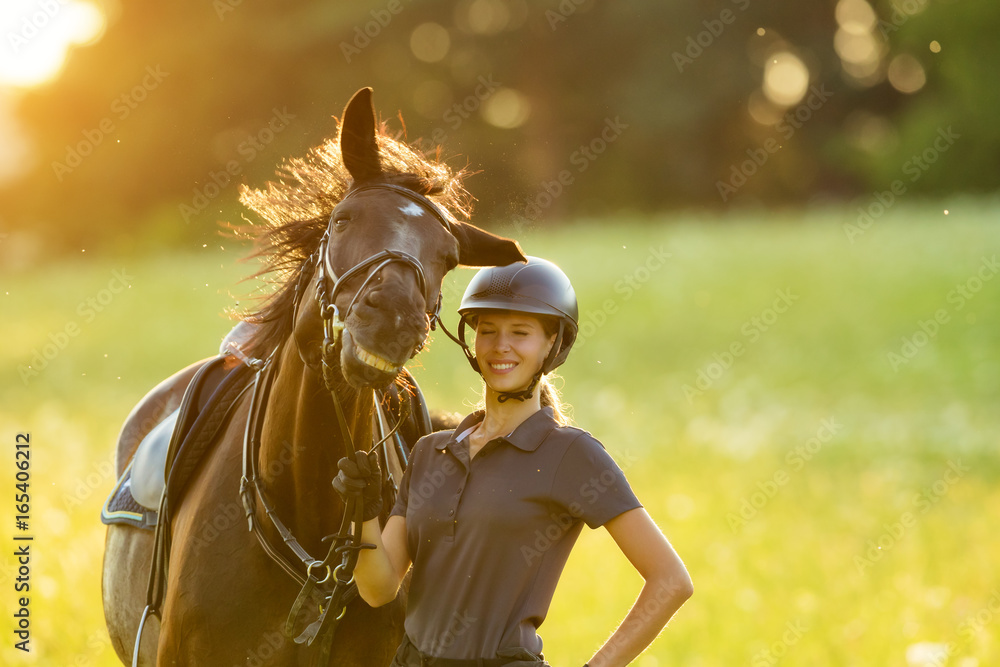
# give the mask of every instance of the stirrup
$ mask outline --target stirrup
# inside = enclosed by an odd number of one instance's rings
[[[148,603],[145,607],[141,617],[137,632],[132,660],[132,667],[139,667],[139,659],[141,643],[145,624],[149,616],[154,616],[158,619],[160,619],[159,612],[152,609]]]

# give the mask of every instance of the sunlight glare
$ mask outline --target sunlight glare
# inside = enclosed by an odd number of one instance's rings
[[[27,88],[40,85],[55,78],[61,70],[72,46],[90,44],[101,36],[105,27],[105,17],[95,5],[77,0],[53,0],[38,2],[30,0],[6,0],[0,7],[0,31],[5,43],[0,50],[0,85]]]

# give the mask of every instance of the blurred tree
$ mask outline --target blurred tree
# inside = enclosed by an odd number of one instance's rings
[[[944,0],[842,0],[816,4],[782,0],[724,0],[689,2],[570,0],[465,0],[255,4],[235,0],[183,1],[163,5],[107,4],[108,28],[102,40],[73,54],[59,80],[24,93],[17,110],[37,153],[35,167],[0,191],[6,228],[32,229],[66,245],[140,236],[199,243],[215,234],[217,221],[239,216],[237,183],[262,184],[283,156],[299,154],[334,133],[333,117],[358,87],[372,85],[383,117],[405,117],[407,134],[429,150],[441,143],[454,165],[481,172],[468,183],[479,200],[477,222],[534,224],[563,217],[671,207],[801,203],[814,199],[868,195],[902,178],[914,193],[992,190],[1000,131],[990,119],[1000,93],[989,84],[992,65],[1000,59],[1000,6]],[[915,180],[903,170],[950,126],[958,136]]]

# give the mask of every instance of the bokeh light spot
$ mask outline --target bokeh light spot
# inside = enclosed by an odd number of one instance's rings
[[[900,54],[890,62],[887,74],[890,84],[898,91],[907,94],[911,94],[920,90],[926,84],[926,75],[923,67],[916,58],[908,54]]]
[[[789,106],[796,104],[801,100],[807,91],[809,80],[809,72],[802,60],[790,52],[784,51],[772,56],[765,65],[763,91],[770,100],[778,105]]]
[[[852,34],[869,34],[877,24],[877,16],[870,4],[864,0],[839,0],[835,10],[835,16],[840,28]]]
[[[850,32],[841,28],[834,35],[834,46],[837,53],[843,61],[858,65],[869,65],[873,63],[877,65],[879,58],[879,51],[878,44],[870,33],[859,34]]]
[[[754,90],[749,96],[747,106],[748,113],[755,122],[765,126],[772,126],[781,121],[782,117],[783,107],[777,107],[759,90]]]
[[[500,0],[473,0],[468,7],[467,13],[468,25],[472,32],[479,34],[495,34],[505,29],[510,19],[510,13],[506,5]]]
[[[497,127],[508,129],[516,128],[524,124],[530,115],[530,104],[526,96],[510,88],[500,88],[484,102],[481,113],[486,122]]]
[[[450,49],[450,37],[448,31],[438,23],[428,22],[417,26],[411,34],[410,43],[411,50],[416,58],[422,61],[431,63],[443,60]]]

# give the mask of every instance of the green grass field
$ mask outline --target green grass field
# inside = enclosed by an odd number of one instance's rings
[[[652,221],[592,221],[517,234],[527,252],[556,260],[574,280],[581,300],[582,340],[563,372],[564,397],[573,405],[576,422],[600,438],[625,469],[637,493],[685,560],[697,593],[637,663],[640,667],[766,665],[984,666],[1000,664],[1000,465],[996,456],[1000,424],[1000,284],[994,259],[1000,248],[999,208],[979,200],[894,208],[851,242],[842,225],[856,217],[848,210],[751,214],[719,218],[679,214]],[[1,351],[0,428],[5,456],[0,514],[0,608],[16,609],[13,502],[15,433],[31,432],[31,654],[14,649],[12,611],[0,619],[0,664],[117,665],[105,633],[99,593],[103,538],[98,509],[111,485],[112,442],[128,410],[152,385],[182,366],[213,353],[231,323],[221,314],[254,286],[238,282],[253,267],[236,262],[241,250],[215,246],[187,254],[66,258],[29,271],[0,274],[5,343]],[[642,584],[603,530],[583,532],[541,632],[554,667],[580,666],[615,628]],[[454,345],[440,334],[413,368],[432,406],[464,411],[475,399],[478,382]],[[450,321],[471,271],[458,271],[450,280],[445,306]]]

